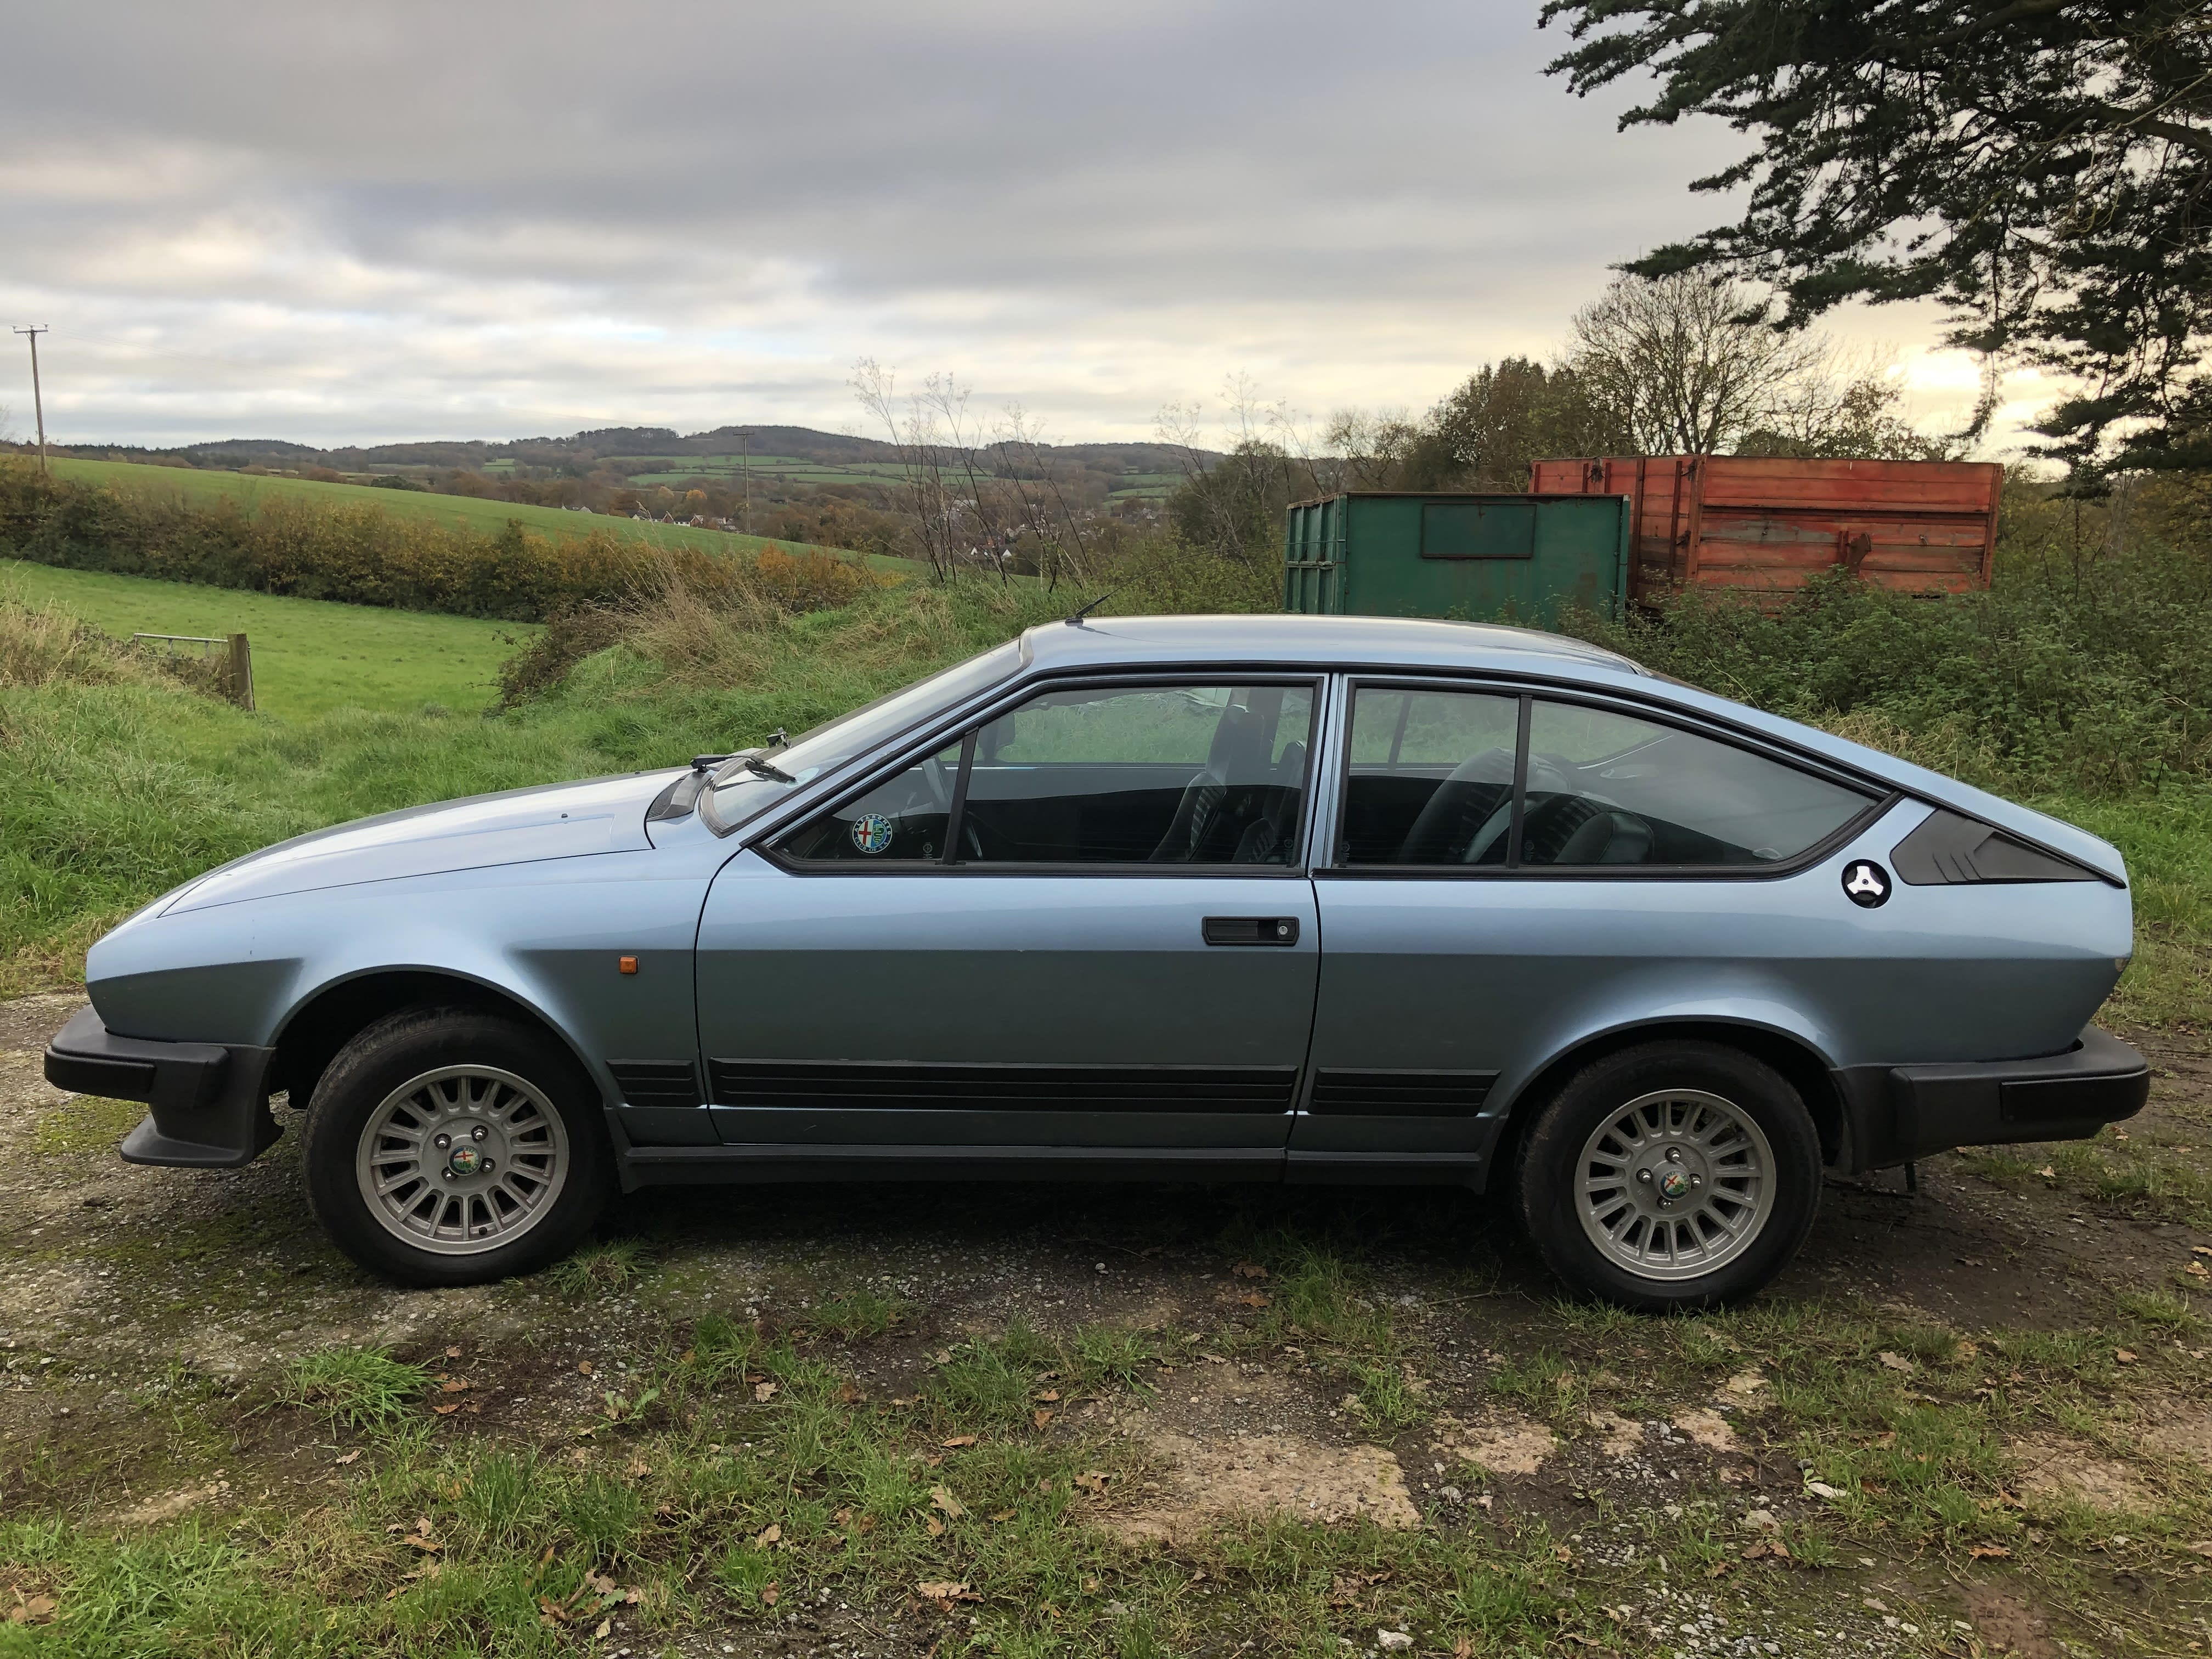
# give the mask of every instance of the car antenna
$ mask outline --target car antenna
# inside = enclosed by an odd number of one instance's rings
[[[1088,600],[1072,614],[1064,619],[1065,624],[1072,627],[1081,626],[1087,616],[1107,600],[1125,589],[1127,584],[1124,584]]]

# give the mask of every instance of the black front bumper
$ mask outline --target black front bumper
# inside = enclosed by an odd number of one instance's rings
[[[1982,1063],[1850,1067],[1834,1073],[1852,1132],[1852,1168],[1857,1171],[1893,1166],[1943,1150],[1979,1145],[2086,1139],[2106,1124],[2133,1116],[2148,1101],[2150,1071],[2142,1055],[2129,1044],[2093,1026],[2066,1053],[2033,1059]]]
[[[44,1050],[44,1072],[50,1084],[74,1093],[148,1103],[150,1115],[121,1143],[121,1157],[129,1163],[190,1167],[234,1167],[248,1163],[277,1139],[281,1132],[268,1109],[267,1077],[273,1048],[125,1038],[110,1034],[94,1010],[87,1006],[70,1020]]]

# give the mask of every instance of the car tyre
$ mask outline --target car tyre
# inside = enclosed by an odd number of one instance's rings
[[[535,1270],[569,1253],[596,1222],[611,1188],[611,1160],[600,1117],[599,1093],[578,1062],[550,1036],[514,1020],[471,1008],[410,1008],[376,1021],[351,1039],[326,1068],[307,1109],[302,1154],[309,1205],[334,1242],[363,1268],[409,1285],[477,1285]]]
[[[1522,1226],[1551,1271],[1577,1291],[1644,1313],[1710,1308],[1748,1297],[1771,1280],[1801,1248],[1816,1215],[1823,1161],[1818,1132],[1798,1092],[1776,1070],[1744,1052],[1715,1043],[1669,1040],[1643,1044],[1601,1057],[1580,1069],[1542,1106],[1522,1141],[1513,1193]]]

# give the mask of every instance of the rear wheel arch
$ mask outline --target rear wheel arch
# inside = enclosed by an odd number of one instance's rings
[[[1846,1139],[1844,1107],[1826,1060],[1801,1039],[1774,1028],[1723,1020],[1665,1020],[1632,1025],[1587,1037],[1553,1057],[1516,1093],[1506,1110],[1504,1126],[1486,1164],[1492,1180],[1515,1168],[1521,1141],[1529,1125],[1566,1082],[1590,1064],[1610,1054],[1657,1041],[1702,1042],[1735,1048],[1772,1067],[1797,1091],[1819,1133],[1824,1160],[1832,1165],[1843,1157]]]
[[[495,1014],[532,1029],[558,1046],[591,1077],[592,1068],[566,1036],[538,1011],[502,989],[462,975],[434,970],[398,969],[371,972],[324,987],[294,1011],[279,1030],[270,1073],[270,1089],[288,1091],[290,1105],[304,1110],[329,1063],[357,1036],[379,1020],[411,1007],[449,1007]]]

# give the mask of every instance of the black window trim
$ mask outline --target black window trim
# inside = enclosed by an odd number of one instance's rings
[[[1339,757],[1334,857],[1313,871],[1316,878],[1363,880],[1771,880],[1792,877],[1832,856],[1910,796],[1905,792],[1781,745],[1767,744],[1718,722],[1709,723],[1686,713],[1589,690],[1459,675],[1346,673],[1344,702],[1346,737]],[[1758,865],[1524,866],[1520,860],[1526,796],[1526,771],[1534,703],[1538,700],[1589,707],[1676,728],[1812,775],[1869,798],[1867,806],[1829,835],[1787,860]],[[1507,862],[1501,866],[1346,864],[1345,830],[1352,770],[1351,733],[1358,692],[1369,689],[1480,693],[1519,700]]]
[[[1313,791],[1319,734],[1329,678],[1326,669],[1199,663],[1162,668],[1146,666],[1124,670],[1079,670],[1036,677],[981,702],[921,740],[878,751],[889,758],[868,767],[857,781],[762,829],[746,845],[781,872],[800,877],[869,876],[994,877],[1144,878],[1150,878],[1272,880],[1306,879],[1310,873],[1306,855],[1314,819]],[[981,726],[1043,694],[1072,690],[1222,684],[1225,680],[1237,686],[1303,686],[1311,690],[1314,699],[1294,845],[1296,861],[1284,865],[1192,864],[1005,863],[956,861],[945,857],[882,863],[798,859],[775,843],[798,829],[859,799],[921,758],[940,750],[955,731],[961,734],[963,752],[952,799],[963,813],[975,734]],[[948,815],[946,851],[957,847],[959,819]]]

